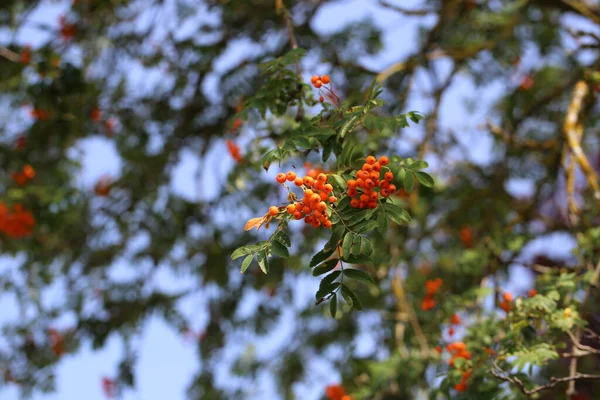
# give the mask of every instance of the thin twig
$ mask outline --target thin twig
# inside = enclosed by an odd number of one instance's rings
[[[429,355],[429,347],[424,333],[417,318],[414,310],[408,302],[404,288],[403,280],[400,274],[398,272],[392,282],[392,287],[397,303],[399,309],[407,314],[410,323],[414,331],[421,350],[422,356],[427,358]]]

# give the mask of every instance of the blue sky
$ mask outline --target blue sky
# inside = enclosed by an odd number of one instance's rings
[[[135,372],[137,382],[136,390],[126,392],[123,399],[140,400],[184,399],[186,386],[199,367],[195,345],[187,341],[157,318],[152,318],[145,323],[142,335],[136,345],[139,356]],[[419,23],[432,24],[432,18],[408,18],[376,6],[376,0],[335,1],[320,10],[313,23],[318,32],[327,33],[337,31],[351,21],[358,21],[369,15],[384,31],[385,50],[376,57],[365,57],[363,61],[369,68],[380,70],[410,54]],[[120,359],[123,344],[113,335],[101,351],[92,351],[88,343],[76,355],[66,355],[57,370],[57,393],[35,396],[35,400],[98,400],[103,399],[100,383],[101,376],[112,376]],[[492,142],[488,134],[477,127],[485,123],[484,111],[489,109],[503,88],[499,83],[492,83],[486,88],[479,88],[478,108],[473,112],[467,113],[463,100],[475,90],[473,83],[467,77],[459,75],[444,99],[441,111],[441,129],[451,128],[461,133],[459,138],[470,150],[470,155],[474,161],[482,163],[489,160]],[[78,183],[89,188],[104,174],[116,175],[119,170],[119,160],[112,142],[104,137],[83,140],[79,147],[82,152],[83,170]],[[199,164],[193,153],[185,153],[180,164],[175,170],[172,183],[172,190],[192,199],[196,198],[195,185],[189,185],[196,180],[195,171]],[[325,366],[318,365],[320,381],[297,387],[303,399],[318,399],[322,394],[322,388],[327,384],[337,382],[338,376],[326,372]],[[46,3],[30,16],[30,20],[56,25],[59,15],[65,12],[69,3]],[[206,316],[195,310],[203,310],[201,296],[193,296],[182,303],[181,309],[194,323],[194,327],[199,330],[206,322]],[[427,112],[431,106],[420,94],[429,87],[428,77],[418,74],[415,95],[409,109]],[[185,285],[186,276],[175,276],[163,267],[156,279],[156,286],[175,290]],[[0,295],[0,321],[18,317],[13,299]],[[246,44],[241,43],[220,60],[219,67],[226,68],[245,52],[253,51]],[[18,36],[19,41],[35,45],[45,40],[44,34],[36,29],[24,29]],[[573,245],[562,235],[550,239],[552,247],[563,254]],[[208,157],[223,164],[224,169],[230,167],[230,161],[222,158],[224,146],[210,153]],[[126,279],[130,267],[124,262],[114,268],[115,277]],[[17,399],[17,389],[9,388],[0,392],[0,398],[8,400]],[[272,383],[264,382],[265,392],[256,395],[255,399],[272,398]],[[527,192],[527,183],[517,182],[512,185],[516,191]],[[142,72],[133,72],[131,79],[139,84],[145,79]],[[406,1],[391,2],[407,7],[421,3],[414,0]],[[447,73],[449,66],[445,61],[439,61],[440,71]],[[515,287],[525,287],[529,283],[518,280],[510,283]],[[186,35],[186,30],[193,31],[193,26],[180,27],[181,35]],[[6,32],[0,32],[0,44],[6,39]],[[218,379],[225,383],[226,375],[221,373]],[[269,349],[261,345],[259,351],[268,353]],[[208,86],[216,87],[217,82],[215,78]],[[534,57],[524,63],[536,64]],[[314,73],[331,73],[325,69]],[[335,78],[335,70],[331,75]]]

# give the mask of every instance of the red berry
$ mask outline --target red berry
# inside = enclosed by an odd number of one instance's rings
[[[276,181],[280,183],[284,183],[286,180],[286,175],[282,173],[278,173],[276,177]]]
[[[323,84],[327,84],[330,83],[330,77],[328,75],[324,75],[322,76],[321,76],[320,80],[321,80]]]

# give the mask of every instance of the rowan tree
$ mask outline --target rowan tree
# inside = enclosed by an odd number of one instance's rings
[[[376,21],[349,19],[330,11],[340,2],[269,0],[191,1],[79,0],[64,2],[8,0],[0,4],[0,81],[1,95],[0,244],[5,265],[0,269],[1,305],[16,304],[20,318],[1,321],[0,365],[2,386],[16,385],[24,397],[54,390],[54,371],[65,356],[77,354],[83,343],[101,349],[111,335],[122,338],[126,350],[114,376],[97,377],[107,398],[136,389],[136,342],[150,316],[159,315],[180,334],[194,339],[202,367],[190,380],[188,395],[194,399],[265,398],[263,379],[274,381],[280,399],[306,398],[309,385],[324,399],[596,399],[600,394],[600,161],[598,97],[600,85],[600,5],[589,0],[446,0],[350,2],[348,7],[382,13],[416,28],[409,38]],[[118,173],[103,176],[91,185],[81,184],[83,158],[77,151],[91,140],[110,146],[118,157]],[[174,173],[180,168],[194,168],[189,184],[194,196],[173,190]],[[161,272],[181,279],[177,292],[160,285]],[[66,11],[57,21],[44,20],[42,9],[61,6]],[[192,314],[182,311],[181,303],[200,298],[202,307]],[[395,62],[373,69],[367,58],[385,55]],[[314,366],[325,365],[341,379],[334,384]],[[320,18],[340,29],[323,33],[314,22]],[[407,54],[384,42],[406,43]],[[231,378],[225,386],[215,378],[224,371]],[[48,293],[59,292],[59,303],[47,301]],[[115,271],[125,269],[128,279],[115,278]],[[272,340],[284,328],[287,340]]]

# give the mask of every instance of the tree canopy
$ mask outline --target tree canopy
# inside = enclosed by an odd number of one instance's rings
[[[136,388],[136,341],[150,315],[157,315],[181,334],[194,336],[201,367],[189,380],[188,396],[193,399],[265,398],[262,381],[272,379],[279,399],[305,398],[309,381],[323,399],[596,399],[600,393],[600,112],[600,4],[587,0],[447,0],[342,2],[319,0],[143,0],[74,0],[69,2],[4,0],[0,6],[0,158],[0,245],[4,261],[0,271],[0,304],[15,304],[19,317],[1,321],[0,386],[16,385],[23,397],[54,390],[55,369],[66,354],[76,354],[85,342],[99,350],[111,335],[123,338],[126,350],[114,376],[101,378],[106,397],[114,397]],[[102,143],[116,153],[119,168],[90,185],[82,181],[84,143]],[[349,16],[359,9],[386,14],[394,24],[336,14],[330,10],[346,5]],[[173,188],[177,168],[193,169],[185,194]],[[340,384],[326,386],[315,365],[322,364],[341,375]],[[44,7],[63,7],[59,21],[31,17]],[[192,316],[182,311],[180,304],[190,298],[200,298],[202,307]],[[164,273],[182,282],[175,290],[159,283]],[[215,377],[222,373],[238,378],[223,386]],[[405,25],[411,26],[410,37],[397,32]],[[287,341],[270,340],[284,330]],[[59,301],[48,301],[49,293],[60,293]],[[254,348],[270,346],[269,357]],[[236,354],[230,363],[223,354]]]

